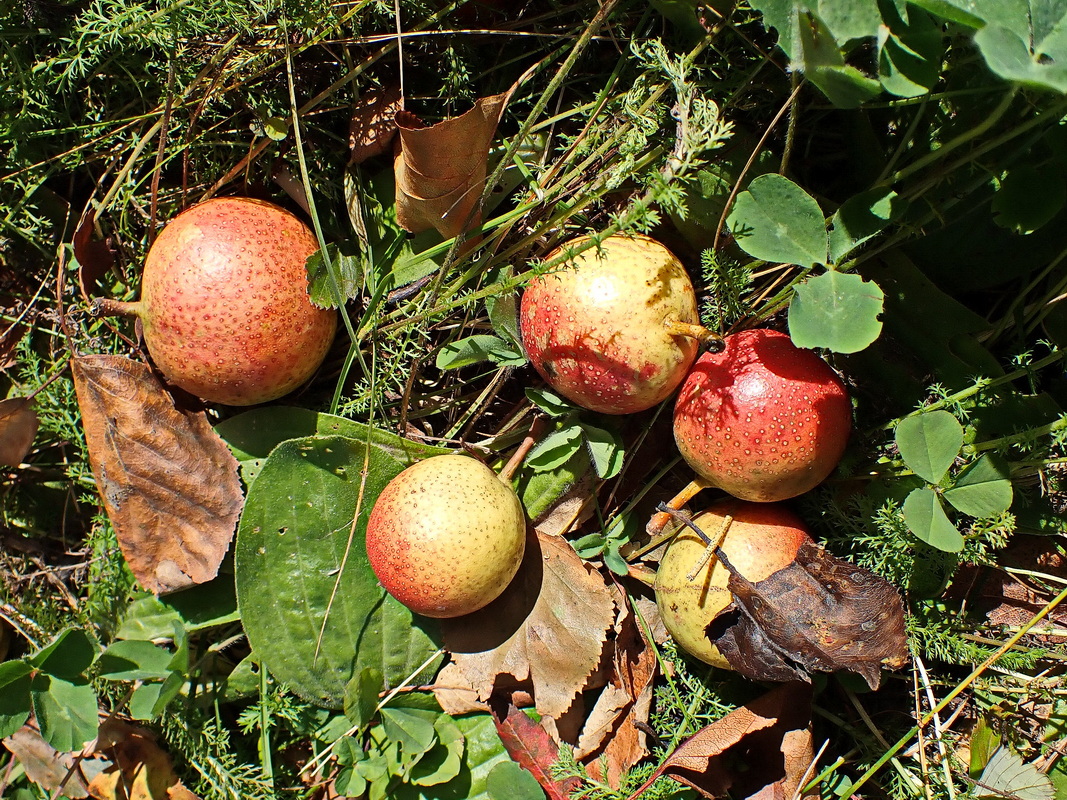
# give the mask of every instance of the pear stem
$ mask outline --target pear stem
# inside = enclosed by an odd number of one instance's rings
[[[672,512],[677,512],[702,490],[712,487],[710,483],[699,477],[694,479],[665,504],[665,509],[654,514],[646,527],[646,532],[654,538],[660,535],[668,524],[673,518]]]
[[[722,336],[701,325],[682,321],[675,319],[670,319],[664,325],[669,334],[677,336],[683,336],[695,339],[698,343],[702,351],[719,352],[724,348],[724,341]]]
[[[509,484],[528,453],[540,439],[545,427],[545,421],[538,415],[532,422],[527,435],[497,476],[506,484]]]
[[[116,300],[109,298],[96,298],[93,303],[92,310],[93,314],[99,316],[139,316],[142,307],[140,301],[129,302]]]

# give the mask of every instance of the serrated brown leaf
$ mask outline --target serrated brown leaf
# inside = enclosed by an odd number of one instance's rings
[[[615,600],[600,574],[583,562],[566,539],[530,534],[524,559],[516,578],[499,598],[476,613],[442,622],[442,635],[456,667],[451,676],[463,678],[481,700],[488,700],[500,683],[510,680],[531,680],[536,707],[540,714],[557,718],[566,712],[600,662],[608,630],[615,620]]]
[[[558,761],[559,747],[543,727],[509,701],[496,698],[491,706],[498,734],[508,753],[514,761],[532,773],[545,792],[549,800],[567,800],[571,793],[579,784],[575,778],[558,781],[551,777],[551,767]]]
[[[38,427],[39,421],[31,400],[17,397],[0,400],[0,466],[16,466],[22,462],[32,446]]]
[[[455,237],[479,221],[480,215],[472,213],[482,194],[486,178],[489,149],[501,116],[515,88],[506,92],[477,100],[473,108],[459,116],[428,126],[412,113],[403,110],[395,115],[399,136],[394,156],[397,220],[404,229],[413,233],[435,229],[445,238]]]
[[[612,669],[608,684],[602,692],[587,719],[576,749],[576,757],[583,761],[592,776],[616,787],[620,777],[648,754],[647,737],[642,727],[647,724],[651,707],[657,662],[655,650],[648,641],[632,610],[623,617],[620,631],[613,644]],[[601,757],[606,760],[607,774],[601,774]]]
[[[899,593],[890,583],[868,571],[832,555],[814,543],[805,542],[790,565],[753,584],[736,571],[720,548],[716,553],[730,572],[728,585],[735,601],[709,628],[709,636],[734,669],[753,680],[810,680],[810,672],[848,670],[861,674],[873,690],[879,687],[882,667],[900,668],[908,659],[903,603]]]
[[[152,371],[145,365],[117,355],[76,356],[72,361],[74,382],[85,431],[91,468],[124,555],[134,575],[148,591],[159,595],[213,579],[232,539],[243,500],[236,459],[210,425],[204,413],[180,408]]]
[[[707,797],[731,797],[737,800],[769,800],[780,797],[792,799],[813,757],[810,729],[811,687],[803,683],[791,682],[778,687],[731,712],[721,719],[702,729],[680,745],[631,797],[636,798],[659,777],[666,775],[699,791]]]
[[[349,131],[350,164],[360,164],[372,157],[389,152],[393,139],[397,132],[396,114],[402,110],[403,102],[399,84],[367,90],[358,98],[353,107]]]

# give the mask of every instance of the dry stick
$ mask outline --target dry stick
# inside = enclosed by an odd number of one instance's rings
[[[731,515],[725,515],[721,524],[719,532],[714,542],[708,542],[703,552],[694,567],[686,576],[687,581],[692,582],[696,580],[697,575],[708,563],[715,552],[723,543],[728,533],[730,527],[734,519]]]
[[[968,677],[949,693],[932,709],[906,734],[900,739],[853,783],[851,789],[853,793],[862,786],[892,758],[911,741],[912,737],[916,735],[920,728],[924,727],[943,709],[966,689],[1005,653],[1010,649],[1027,633],[1067,598],[1067,588],[1045,606],[1015,634],[1002,644],[1000,648],[979,665]]]

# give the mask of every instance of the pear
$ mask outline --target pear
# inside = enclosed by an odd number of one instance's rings
[[[135,314],[140,320],[146,345],[155,364],[169,382],[209,402],[240,406],[262,403],[283,396],[307,381],[318,369],[332,343],[337,323],[337,312],[315,307],[308,297],[306,261],[319,248],[314,235],[302,221],[279,206],[247,197],[215,198],[189,208],[167,223],[151,247],[144,266],[139,302],[98,301],[98,307],[106,313]]]
[[[564,262],[561,268],[533,279],[525,289],[520,306],[520,328],[523,344],[532,365],[551,387],[581,407],[606,414],[629,414],[649,409],[670,397],[696,358],[701,342],[719,338],[699,325],[694,287],[682,263],[663,245],[645,236],[625,237],[616,235]],[[588,240],[583,236],[554,251],[547,260]]]
[[[732,594],[728,588],[729,572],[713,554],[707,552],[709,546],[691,529],[685,526],[672,540],[657,569],[654,586],[657,603],[666,628],[680,647],[703,662],[727,669],[731,668],[708,635],[708,626],[732,603]],[[778,503],[751,503],[730,498],[714,505],[693,519],[693,523],[724,551],[731,564],[749,581],[758,582],[792,563],[801,545],[811,540],[805,525],[793,512]]]
[[[524,511],[515,491],[483,463],[465,455],[442,455],[429,458],[407,468],[388,483],[375,502],[367,523],[366,548],[372,569],[387,592],[417,614],[433,617],[453,617],[469,614],[487,605],[504,591],[517,572],[525,551],[526,523]]]

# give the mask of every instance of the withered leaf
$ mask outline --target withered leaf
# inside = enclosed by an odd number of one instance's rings
[[[114,354],[74,357],[72,367],[76,393],[83,420],[91,467],[124,555],[134,575],[149,592],[161,594],[208,581],[215,576],[232,539],[243,500],[236,459],[210,425],[204,413],[180,408],[148,366]]]
[[[759,582],[751,583],[735,570],[721,549],[716,552],[730,574],[728,586],[735,600],[730,607],[709,626],[709,636],[736,671],[754,680],[810,680],[811,671],[830,672],[845,669],[861,674],[873,690],[879,687],[882,667],[899,668],[908,660],[903,604],[899,592],[889,582],[847,561],[836,558],[812,542],[802,544],[793,563]]]
[[[656,652],[647,639],[633,612],[628,609],[622,621],[621,630],[613,643],[612,669],[609,680],[588,717],[575,753],[576,757],[582,760],[593,777],[617,787],[620,776],[647,755],[647,737],[642,727],[648,723],[653,693],[653,683],[657,668]],[[601,774],[601,756],[606,760],[607,775]]]
[[[399,83],[382,88],[373,88],[364,92],[354,105],[349,130],[350,164],[360,164],[372,157],[384,154],[389,151],[393,139],[397,132],[396,114],[402,109],[403,103]]]
[[[17,397],[0,400],[0,466],[16,466],[22,462],[32,446],[38,427],[39,421],[31,400]]]
[[[631,797],[636,799],[660,776],[666,775],[711,797],[730,797],[749,800],[769,800],[776,797],[793,798],[813,757],[810,729],[811,687],[796,681],[778,687],[731,712],[721,719],[702,729],[681,744]]]
[[[457,669],[450,676],[457,681],[461,676],[481,700],[487,700],[501,683],[508,683],[508,675],[519,681],[531,680],[537,711],[543,715],[559,718],[566,712],[599,663],[608,631],[614,621],[614,600],[601,575],[583,562],[567,540],[535,534],[528,536],[525,557],[516,578],[499,598],[478,612],[442,622],[442,635]]]
[[[510,701],[496,697],[491,705],[492,711],[498,734],[505,748],[513,760],[533,774],[545,792],[549,800],[566,800],[579,783],[575,777],[558,782],[551,776],[551,768],[558,760],[559,749],[556,743],[541,725],[533,720]]]
[[[107,725],[106,734],[102,733],[98,748],[113,759],[113,765],[97,775],[89,784],[88,791],[93,800],[198,800],[196,796],[182,784],[175,772],[170,758],[147,732],[121,723],[112,722]]]
[[[63,784],[64,796],[77,800],[88,797],[88,778],[86,773],[94,769],[102,769],[106,764],[101,760],[86,758],[77,759],[75,753],[64,753],[57,751],[44,741],[36,725],[30,722],[3,740],[3,744],[20,763],[30,781],[51,794]]]
[[[405,230],[415,233],[434,228],[445,238],[454,237],[479,221],[479,216],[470,214],[480,199],[486,179],[489,149],[501,116],[515,87],[506,92],[479,99],[472,109],[461,115],[427,127],[413,114],[403,110],[394,117],[399,130],[399,144],[395,147],[394,164],[396,191],[397,220]]]
[[[79,283],[83,297],[87,303],[100,292],[102,280],[114,264],[114,255],[106,242],[92,239],[95,219],[95,210],[87,209],[80,220],[72,238],[72,248],[79,267]]]

